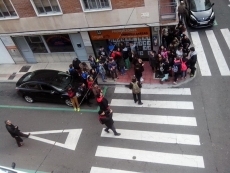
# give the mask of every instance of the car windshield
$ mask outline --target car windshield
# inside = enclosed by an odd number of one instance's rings
[[[62,89],[66,89],[69,84],[71,83],[72,79],[73,78],[69,75],[63,72],[59,72],[57,75],[56,74],[51,82],[50,80],[50,84],[58,88]]]
[[[194,12],[196,12],[208,10],[212,7],[212,5],[210,1],[211,0],[190,0],[190,10]]]

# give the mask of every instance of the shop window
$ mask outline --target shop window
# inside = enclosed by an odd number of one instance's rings
[[[109,0],[82,0],[80,1],[84,12],[100,11],[106,10],[110,10],[112,9],[111,5],[111,1]]]
[[[38,16],[41,15],[55,15],[62,14],[62,13],[58,0],[31,0],[31,2]]]
[[[18,16],[10,0],[0,0],[0,19],[15,18],[15,17],[17,18]]]
[[[68,34],[62,34],[58,35],[45,35],[43,36],[49,48],[50,52],[74,52],[74,48],[73,47],[70,39]]]
[[[33,53],[48,53],[48,52],[40,36],[26,36],[25,38]]]

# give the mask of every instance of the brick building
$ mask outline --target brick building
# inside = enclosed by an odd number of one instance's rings
[[[70,62],[75,56],[81,60],[86,61],[91,54],[96,55],[97,51],[100,46],[107,48],[109,44],[115,44],[121,42],[127,43],[131,41],[135,42],[139,48],[140,54],[143,58],[147,56],[149,51],[154,47],[154,42],[158,46],[160,39],[160,31],[163,26],[176,24],[175,15],[175,0],[147,0],[0,0],[0,64],[7,63],[28,63],[51,62]],[[167,3],[167,9],[164,4],[160,3]],[[171,20],[161,20],[165,18]]]

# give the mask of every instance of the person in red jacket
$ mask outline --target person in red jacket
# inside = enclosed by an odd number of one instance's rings
[[[75,111],[80,111],[80,107],[78,101],[78,97],[77,99],[76,93],[73,89],[72,87],[69,87],[67,91],[69,97],[71,101]]]
[[[105,111],[109,109],[109,106],[108,101],[103,95],[102,90],[101,92],[97,94],[97,102],[100,108],[100,110],[101,110]]]

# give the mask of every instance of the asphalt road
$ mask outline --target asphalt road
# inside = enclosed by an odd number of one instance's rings
[[[112,106],[113,112],[124,113],[158,115],[173,115],[189,117],[195,117],[197,122],[197,127],[179,126],[173,126],[162,124],[154,124],[115,122],[116,128],[123,129],[160,132],[198,135],[200,140],[200,145],[184,145],[130,140],[126,139],[106,138],[101,137],[102,126],[98,121],[96,111],[96,104],[93,108],[83,107],[94,111],[76,113],[64,105],[58,104],[37,103],[29,104],[15,94],[14,83],[0,83],[0,121],[2,124],[0,127],[0,164],[6,166],[10,166],[12,162],[16,162],[18,168],[33,170],[32,172],[40,171],[58,173],[89,173],[92,166],[147,173],[218,173],[229,173],[230,149],[230,120],[229,116],[230,108],[229,103],[230,93],[229,89],[230,83],[230,76],[221,76],[213,54],[211,48],[205,35],[205,30],[213,30],[216,36],[227,64],[230,68],[230,51],[225,42],[219,29],[230,28],[230,11],[229,2],[225,0],[211,0],[216,3],[214,7],[216,16],[217,26],[197,30],[189,29],[189,31],[198,31],[200,35],[201,39],[212,75],[208,77],[201,76],[200,70],[198,68],[196,78],[189,83],[182,86],[184,88],[190,88],[192,96],[146,95],[142,95],[143,101],[148,100],[187,101],[192,102],[194,106],[194,110],[177,110],[153,108],[143,108],[116,106]],[[137,149],[141,150],[190,155],[203,156],[204,168],[197,168],[185,166],[154,163],[151,159],[144,162],[138,161],[138,157],[132,160],[124,160],[102,157],[94,156],[98,151],[98,146],[110,147],[129,148],[133,151]],[[70,129],[82,129],[80,137],[75,150],[73,150],[32,139],[24,139],[25,145],[19,149],[14,140],[8,133],[5,128],[4,123],[5,119],[10,119],[24,131],[31,132]],[[36,136],[61,143],[65,143],[68,133],[57,133],[53,134],[41,134]],[[123,99],[124,103],[128,99],[132,99],[131,94],[114,94],[114,87],[109,87],[106,96],[110,101],[113,99]]]

